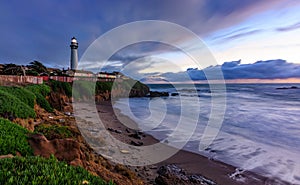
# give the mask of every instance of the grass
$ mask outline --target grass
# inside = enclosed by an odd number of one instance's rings
[[[47,111],[49,112],[53,112],[53,109],[49,103],[46,99],[46,97],[50,92],[51,91],[50,87],[44,84],[40,85],[30,85],[23,88],[21,87],[6,87],[0,86],[0,115],[7,118],[10,116],[21,118],[35,117],[34,106],[35,100],[38,105],[39,105]]]
[[[0,115],[3,117],[9,118],[10,117],[27,118],[32,117],[33,119],[36,115],[34,111],[34,109],[12,94],[6,91],[0,90]]]
[[[29,131],[24,128],[5,119],[1,118],[0,119],[0,155],[4,155],[11,154],[16,155],[16,151],[17,152],[21,153],[22,156],[26,156],[34,154],[27,140],[27,134],[29,134]]]
[[[12,87],[0,86],[0,90],[8,93],[12,95],[13,95],[19,99],[24,103],[28,105],[29,107],[34,108],[35,96],[33,93],[29,91],[24,88],[20,87]]]
[[[68,185],[78,185],[82,184],[97,185],[111,185],[114,183],[108,183],[101,179],[100,177],[94,176],[87,171],[80,167],[76,167],[70,166],[63,162],[58,162],[55,157],[52,156],[48,159],[40,157],[18,157],[3,159],[0,160],[0,184],[8,185],[23,184],[42,185],[46,184],[61,185],[61,184]]]

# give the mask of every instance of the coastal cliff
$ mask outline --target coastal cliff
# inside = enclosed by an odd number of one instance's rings
[[[138,81],[131,79],[115,82],[95,82],[97,83],[82,81],[75,82],[74,88],[72,87],[72,83],[65,82],[51,81],[48,82],[49,86],[51,86],[52,90],[47,98],[52,106],[54,108],[60,111],[72,112],[72,102],[74,97],[80,100],[89,99],[87,98],[91,97],[95,98],[95,102],[99,102],[104,101],[111,100],[112,97],[116,98],[129,97],[143,97],[147,95],[150,91],[148,86]]]
[[[2,165],[4,171],[11,171],[11,165],[19,159],[14,156],[20,156],[22,160],[26,161],[32,166],[28,172],[33,169],[42,170],[35,164],[34,160],[41,161],[40,163],[57,163],[56,160],[65,162],[71,166],[80,167],[90,172],[89,176],[84,172],[80,172],[85,175],[82,180],[82,183],[97,184],[102,184],[102,179],[113,184],[144,184],[142,180],[133,172],[126,167],[121,165],[114,164],[104,158],[93,151],[85,141],[77,127],[75,119],[72,115],[72,84],[64,82],[50,81],[49,83],[41,85],[29,85],[11,84],[7,87],[0,87],[0,119],[1,124],[5,127],[9,125],[20,125],[22,129],[26,129],[22,133],[23,142],[20,146],[12,143],[16,148],[7,147],[6,143],[12,138],[16,137],[17,132],[11,132],[4,134],[10,137],[0,138],[0,153]],[[112,85],[110,82],[102,82],[97,84],[95,101],[105,101],[111,99]],[[130,97],[139,96],[144,96],[149,90],[145,85],[138,82],[134,82],[137,83],[130,92]],[[116,88],[117,95],[122,98],[124,91],[121,86]],[[31,160],[32,156],[40,156],[45,158],[45,161],[36,157]],[[30,178],[26,183],[35,182],[40,182]],[[15,177],[12,172],[12,176],[7,178],[15,179]],[[68,174],[60,179],[68,178]],[[50,170],[48,173],[55,176]],[[22,150],[26,147],[26,152]],[[30,155],[30,159],[26,157]],[[1,179],[6,181],[4,177]],[[20,169],[21,171],[27,169]],[[95,179],[93,175],[98,178]]]

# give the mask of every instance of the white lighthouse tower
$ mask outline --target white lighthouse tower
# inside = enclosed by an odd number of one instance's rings
[[[78,54],[77,50],[78,46],[78,43],[75,37],[74,36],[71,40],[71,46],[70,44],[71,50],[71,57],[70,64],[71,70],[77,70],[78,64]]]

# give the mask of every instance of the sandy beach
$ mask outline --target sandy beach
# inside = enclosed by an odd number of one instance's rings
[[[251,172],[247,172],[237,173],[236,168],[233,166],[217,161],[211,160],[206,157],[188,151],[180,150],[173,156],[165,160],[154,165],[131,167],[133,166],[126,165],[138,174],[138,176],[145,180],[148,184],[152,184],[155,182],[155,178],[158,176],[157,171],[160,166],[171,164],[175,164],[186,171],[187,174],[193,174],[200,175],[220,185],[238,185],[247,184],[251,185],[270,184],[287,184],[274,179],[270,179]],[[136,132],[136,131],[125,126],[119,121],[118,117],[122,116],[122,119],[126,119],[126,122],[133,124],[129,127],[136,127],[136,123],[126,116],[120,114],[119,110],[114,110],[110,101],[103,101],[97,105],[97,111],[100,119],[105,127],[105,131],[103,128],[98,128],[104,132],[100,133],[102,141],[104,139],[106,144],[100,147],[94,142],[94,147],[92,141],[94,136],[89,135],[91,130],[95,129],[99,125],[92,114],[96,114],[95,113],[88,104],[80,104],[81,116],[89,121],[90,125],[85,125],[81,130],[89,142],[89,143],[97,152],[111,160],[117,158],[124,161],[131,159],[145,159],[138,153],[136,148],[117,148],[118,152],[108,141],[111,136],[119,142],[125,143],[131,145],[142,144],[143,146],[147,146],[160,142],[150,135],[142,134],[143,138],[136,138],[131,135]],[[110,136],[103,136],[108,132]]]

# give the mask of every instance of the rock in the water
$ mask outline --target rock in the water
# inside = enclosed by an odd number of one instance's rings
[[[170,165],[162,166],[158,169],[157,173],[160,175],[155,179],[156,184],[161,185],[178,185],[176,184],[185,185],[210,185],[216,185],[216,183],[210,180],[209,180],[202,176],[198,175],[188,175],[184,170],[177,166],[173,164]]]
[[[162,92],[154,91],[150,91],[149,97],[158,97],[169,96],[169,93],[167,92]]]
[[[172,95],[170,96],[178,96],[180,94],[176,92],[174,92],[170,94]]]
[[[283,87],[275,88],[278,90],[293,89],[298,89],[298,87],[296,86],[293,86],[289,87]]]

